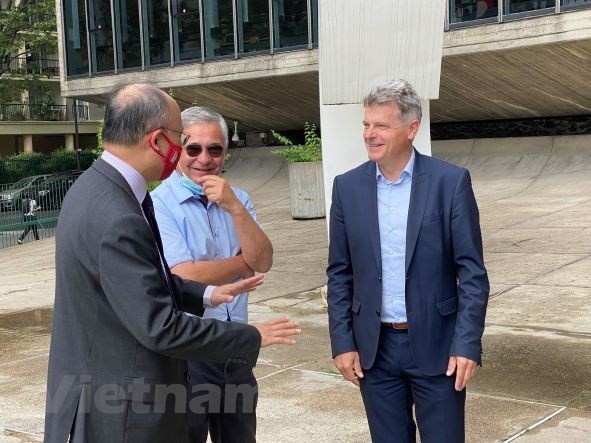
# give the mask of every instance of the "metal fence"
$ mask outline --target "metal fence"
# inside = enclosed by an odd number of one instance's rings
[[[57,104],[14,103],[12,104],[0,104],[0,121],[70,121],[74,120],[73,106]],[[77,120],[88,120],[88,105],[76,105]]]
[[[55,233],[55,229],[64,198],[69,189],[83,171],[72,171],[70,172],[28,177],[16,183],[9,185],[0,185],[0,248],[8,247],[41,239],[53,237]]]
[[[50,77],[59,76],[59,60],[55,59],[22,56],[11,59],[8,64],[4,63],[2,65],[2,69],[9,71],[17,75],[29,75],[33,74],[42,75]]]
[[[10,223],[3,219],[1,220],[0,229],[0,249],[29,242],[53,237],[55,234],[55,230],[58,218],[54,217],[46,216],[42,214],[33,220],[25,221],[21,217],[20,221],[13,221]]]

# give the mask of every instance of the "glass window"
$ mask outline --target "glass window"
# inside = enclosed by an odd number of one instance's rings
[[[574,6],[586,4],[591,5],[591,0],[562,0],[562,5],[565,6]]]
[[[263,51],[270,49],[269,12],[269,4],[268,0],[239,0],[237,11],[238,15],[239,47],[239,52]]]
[[[90,0],[89,5],[90,10],[89,27],[91,51],[92,71],[97,72],[110,71],[114,70],[113,35],[112,30],[111,9],[110,0]]]
[[[234,54],[234,37],[233,14],[233,0],[216,0],[212,1],[203,1],[204,23],[205,28],[204,33],[206,58],[213,57]]]
[[[139,21],[138,0],[114,0],[116,11],[115,15],[116,17],[117,65],[119,69],[138,67],[142,66],[141,55],[140,30]]]
[[[273,0],[274,38],[274,44],[276,48],[281,48],[293,46],[308,45],[308,25],[307,0]]]
[[[167,0],[143,0],[142,5],[143,10],[142,13],[144,40],[145,56],[145,65],[156,65],[170,63],[170,44],[169,23],[168,4]]]
[[[504,14],[510,14],[531,11],[540,9],[553,8],[555,7],[555,0],[505,0],[505,7]]]
[[[459,23],[468,21],[484,19],[498,16],[498,0],[452,0],[450,3],[450,23]]]
[[[73,75],[88,74],[88,64],[87,35],[85,22],[86,14],[84,0],[65,0],[63,5],[64,11],[64,18],[63,23],[64,29],[67,70],[66,68],[67,75]]]
[[[201,59],[201,42],[200,27],[199,0],[179,0],[174,2],[173,11],[173,28],[174,44],[175,60],[179,61]]]

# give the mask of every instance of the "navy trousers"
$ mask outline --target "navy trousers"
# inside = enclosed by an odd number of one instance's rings
[[[235,364],[223,364],[204,362],[189,362],[189,387],[193,392],[188,396],[189,404],[189,434],[191,443],[205,443],[209,432],[212,443],[256,443],[256,407],[258,399],[258,386],[251,368],[245,365]]]
[[[422,374],[415,365],[410,347],[408,332],[386,328],[382,328],[375,362],[371,368],[364,371],[364,377],[359,383],[373,443],[385,442],[414,443],[416,439],[416,425],[413,416],[413,404],[415,408],[416,419],[422,443],[464,443],[464,413],[466,393],[465,389],[460,392],[455,391],[455,374],[449,377],[444,374],[436,376],[427,376]]]

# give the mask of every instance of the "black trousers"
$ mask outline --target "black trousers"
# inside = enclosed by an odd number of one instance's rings
[[[189,362],[189,384],[188,407],[190,431],[190,442],[195,443],[205,443],[209,432],[212,443],[243,443],[256,442],[256,407],[258,399],[258,386],[251,368],[245,365],[228,363],[223,364],[204,362]]]
[[[38,228],[36,223],[34,223],[34,224],[26,226],[23,232],[20,236],[19,239],[20,241],[24,240],[24,239],[30,231],[33,231],[33,233],[35,240],[39,240]],[[32,222],[37,220],[37,217],[34,215],[23,215],[23,222]]]

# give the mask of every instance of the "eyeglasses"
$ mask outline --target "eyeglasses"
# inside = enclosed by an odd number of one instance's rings
[[[205,149],[211,158],[217,158],[221,157],[224,153],[224,148],[221,146],[213,146],[205,148],[198,144],[191,144],[184,147],[185,151],[189,157],[198,157],[203,151]]]
[[[184,146],[190,138],[190,134],[170,128],[164,127],[160,127],[146,132],[146,134],[148,134],[159,129],[170,131],[180,134],[181,147],[182,146]]]

